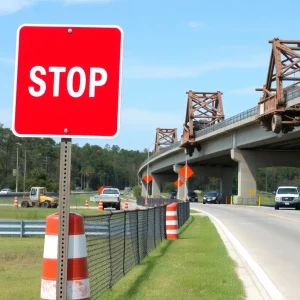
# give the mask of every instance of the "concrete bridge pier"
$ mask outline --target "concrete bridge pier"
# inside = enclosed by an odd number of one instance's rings
[[[247,201],[250,203],[257,204],[256,178],[256,172],[258,168],[269,167],[281,166],[290,167],[300,167],[299,152],[297,151],[275,151],[251,150],[231,149],[231,158],[238,162],[238,196],[234,198],[234,203],[239,203]]]
[[[238,162],[238,195],[234,197],[234,204],[244,203],[251,204],[257,204],[256,179],[256,172],[258,167],[258,163],[260,159],[258,152],[248,151],[249,150],[231,149],[231,157],[234,161]]]
[[[220,180],[220,185],[219,192],[220,192],[222,196],[221,203],[226,203],[226,196],[227,198],[227,203],[229,203],[232,192],[233,182],[233,178],[236,173],[236,168],[232,167],[227,167],[221,166],[215,165],[217,166],[193,166],[194,175],[193,176],[191,181],[190,179],[190,186],[188,186],[194,189],[193,184],[197,178],[203,177],[212,177],[219,178]],[[200,202],[203,199],[199,199]],[[203,192],[207,192],[209,191],[205,191]]]
[[[229,169],[225,171],[227,172],[222,172],[222,174],[220,178],[220,190],[222,197],[221,203],[225,204],[229,204],[230,202],[230,198],[232,194],[233,184],[233,179],[235,174],[236,174],[235,170],[231,169]]]
[[[156,198],[161,196],[161,187],[163,183],[168,182],[175,182],[177,178],[176,174],[152,174],[152,191],[151,196]]]
[[[146,197],[147,193],[147,184],[143,179],[142,181],[142,188],[141,195],[144,197]],[[148,190],[150,185],[151,184],[148,184]],[[150,195],[149,191],[148,194]]]

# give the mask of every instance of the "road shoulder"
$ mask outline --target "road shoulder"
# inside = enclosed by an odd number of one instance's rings
[[[224,229],[225,226],[213,216],[203,211],[194,208],[192,209],[200,211],[196,214],[190,214],[195,215],[209,216],[211,220],[215,226],[231,258],[235,261],[237,268],[237,273],[239,277],[242,281],[244,285],[246,293],[246,300],[266,300],[279,299],[283,300],[284,299],[280,294],[277,298],[270,297],[263,285],[256,275],[252,268],[245,260],[240,253],[240,251],[236,248],[228,235]],[[221,227],[220,222],[222,225]]]

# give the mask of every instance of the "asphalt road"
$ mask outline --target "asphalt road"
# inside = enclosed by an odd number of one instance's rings
[[[295,210],[287,209],[283,209],[275,212],[274,208],[262,207],[221,205],[213,204],[191,203],[191,207],[205,211],[218,218],[231,232],[259,265],[282,294],[286,300],[300,300],[300,285],[299,283],[300,275],[300,212]]]

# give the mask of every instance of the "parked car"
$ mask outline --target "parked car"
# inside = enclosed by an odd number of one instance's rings
[[[300,208],[300,197],[298,188],[293,186],[282,186],[277,189],[275,197],[275,210],[277,210],[281,207],[293,207],[297,210],[299,210]]]
[[[13,192],[8,188],[5,188],[1,190],[0,193],[1,194],[9,194]]]
[[[177,191],[172,191],[170,194],[170,199],[176,199],[177,197]]]
[[[210,191],[206,193],[203,197],[203,204],[210,203],[220,204],[221,202],[221,194],[218,192],[214,191]]]
[[[198,197],[196,193],[194,192],[188,192],[187,197],[187,201],[192,202],[198,202]]]

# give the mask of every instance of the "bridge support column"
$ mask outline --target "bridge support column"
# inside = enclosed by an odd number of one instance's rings
[[[225,174],[225,172],[223,173],[222,174],[220,178],[220,190],[222,197],[221,203],[226,204],[226,198],[227,200],[227,204],[231,203],[230,202],[230,198],[232,194],[233,182],[234,172],[231,170],[227,170]]]
[[[161,176],[156,174],[152,174],[152,191],[151,196],[155,198],[161,197],[160,196],[161,192],[161,188],[162,180]]]
[[[146,182],[142,180],[142,190],[141,195],[144,197],[146,197],[147,193],[147,183]]]
[[[174,174],[152,174],[152,189],[151,196],[156,198],[161,196],[161,187],[163,183],[168,182],[175,182],[176,178],[176,175]]]
[[[178,173],[179,171],[183,166],[183,165],[176,164],[172,166],[175,173],[177,173],[177,179],[174,180],[180,179],[184,184],[182,186],[178,187],[177,192],[177,198],[181,200],[184,200],[185,196],[185,191],[187,194],[188,188],[187,183],[185,181]]]
[[[260,161],[259,152],[253,153],[255,152],[245,150],[235,149],[231,149],[231,158],[238,162],[238,195],[234,199],[234,203],[236,204],[240,203],[255,204],[257,203],[256,184],[256,173],[258,166],[259,168],[258,161]]]

